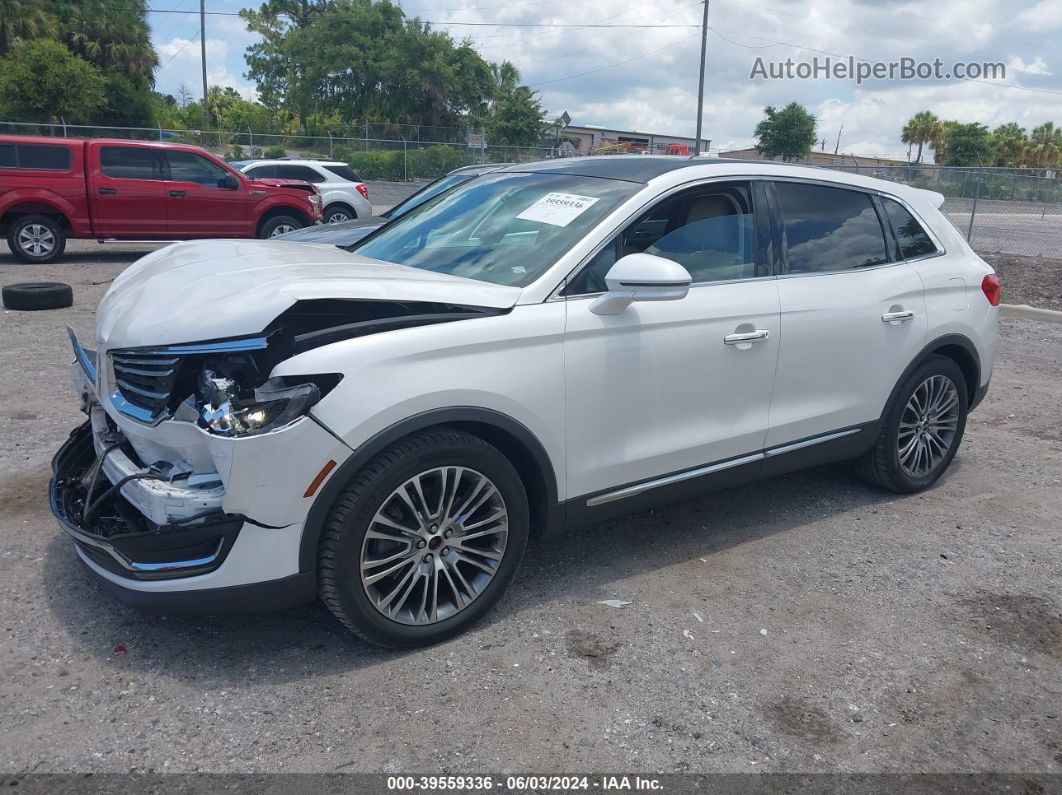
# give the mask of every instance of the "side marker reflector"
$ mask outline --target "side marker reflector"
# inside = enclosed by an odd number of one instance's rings
[[[316,492],[320,486],[330,473],[336,467],[337,462],[333,460],[329,460],[323,467],[306,489],[303,496],[305,498],[312,497]]]

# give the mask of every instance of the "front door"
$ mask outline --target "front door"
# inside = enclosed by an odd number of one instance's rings
[[[751,190],[747,183],[708,183],[665,198],[612,239],[566,287],[565,375],[568,494],[574,498],[605,494],[622,487],[754,454],[762,449],[768,426],[768,410],[780,341],[778,287],[769,271]],[[672,259],[688,269],[695,283],[685,298],[673,301],[633,303],[618,315],[597,315],[590,311],[594,294],[604,290],[604,275],[619,257],[641,251]]]
[[[922,282],[911,266],[889,251],[888,238],[871,193],[824,185],[789,181],[773,184],[782,222],[785,274],[778,279],[784,338],[772,402],[768,447],[812,439],[878,420],[898,379],[926,344],[927,324]]]
[[[191,238],[214,237],[247,237],[250,233],[247,220],[249,199],[245,182],[239,179],[237,189],[231,189],[218,183],[231,173],[218,164],[194,152],[182,151],[168,151],[167,189],[170,232],[172,236]]]

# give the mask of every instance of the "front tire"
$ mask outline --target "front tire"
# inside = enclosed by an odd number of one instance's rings
[[[294,231],[301,228],[305,225],[302,221],[292,216],[279,215],[271,218],[262,224],[259,235],[260,239],[267,239]]]
[[[326,520],[318,555],[319,592],[323,601],[345,626],[367,641],[392,648],[414,648],[440,642],[461,633],[494,606],[518,567],[528,540],[529,516],[527,496],[517,471],[503,454],[481,438],[460,431],[442,429],[417,433],[390,446],[352,477],[337,497]]]
[[[914,493],[930,487],[947,469],[956,454],[964,433],[968,410],[968,393],[965,377],[956,363],[947,357],[932,355],[907,377],[896,391],[886,409],[878,438],[874,446],[857,464],[857,471],[868,482],[898,493]]]
[[[9,226],[7,238],[10,251],[21,261],[33,264],[41,264],[55,261],[65,251],[66,235],[61,225],[54,217],[34,214],[17,217]]]

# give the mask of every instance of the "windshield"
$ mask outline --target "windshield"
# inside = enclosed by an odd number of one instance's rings
[[[639,183],[563,174],[495,172],[466,183],[391,222],[352,249],[359,254],[388,262],[505,285],[524,286],[531,283],[618,205],[642,187]]]
[[[462,173],[449,175],[429,184],[390,209],[382,215],[388,218],[396,218],[405,213],[453,187],[471,179],[476,174],[470,173]]]

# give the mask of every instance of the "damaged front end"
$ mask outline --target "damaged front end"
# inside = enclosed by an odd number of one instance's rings
[[[51,509],[87,561],[125,581],[169,580],[213,573],[225,585],[304,574],[299,568],[298,541],[313,490],[306,488],[322,470],[327,472],[351,450],[318,421],[310,419],[310,410],[342,381],[341,373],[272,376],[277,365],[312,349],[368,334],[497,314],[501,310],[422,302],[316,299],[295,302],[255,335],[213,341],[138,347],[115,347],[96,355],[69,333],[75,356],[72,374],[88,421],[74,431],[54,458],[50,493]],[[230,565],[218,572],[235,548]]]

